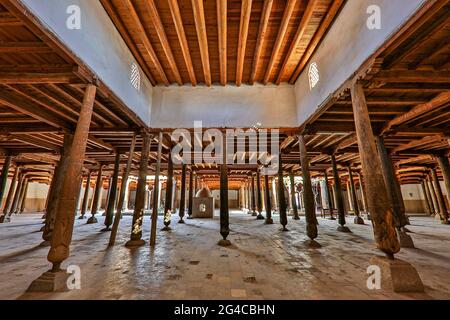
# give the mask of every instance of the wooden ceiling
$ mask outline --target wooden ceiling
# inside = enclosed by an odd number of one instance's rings
[[[426,169],[436,165],[435,155],[449,155],[450,119],[450,0],[431,1],[429,6],[414,18],[385,46],[376,53],[362,71],[361,77],[363,81],[372,125],[375,133],[384,137],[386,145],[396,166],[398,175],[403,183],[417,183],[428,170]],[[356,166],[360,165],[355,131],[351,97],[345,83],[342,88],[329,103],[304,125],[306,131],[312,133],[308,141],[312,150],[319,148],[319,154],[311,153],[313,163],[325,163],[330,161],[324,154],[335,151],[338,155],[338,161]],[[405,170],[404,166],[409,166],[415,170]]]
[[[205,0],[100,0],[107,12],[153,85],[215,84],[228,85],[253,84],[257,82],[265,84],[272,83],[278,84],[285,82],[294,83],[331,25],[346,0]]]

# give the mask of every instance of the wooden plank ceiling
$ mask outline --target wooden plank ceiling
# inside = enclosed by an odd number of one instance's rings
[[[345,1],[341,0],[215,0],[208,1],[197,0],[100,0],[106,10],[153,85],[188,84],[194,85],[231,84],[235,85],[261,83],[266,84],[287,82],[294,83],[326,33]]]

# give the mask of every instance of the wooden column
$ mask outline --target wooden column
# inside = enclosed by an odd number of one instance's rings
[[[89,197],[90,185],[92,172],[90,169],[87,177],[86,180],[86,186],[84,192],[83,201],[82,203],[81,214],[79,218],[80,220],[85,219],[85,215],[88,209],[88,201]]]
[[[169,150],[168,161],[168,170],[166,186],[165,202],[164,217],[164,227],[161,231],[169,231],[171,230],[170,226],[171,222],[172,209],[173,197],[173,190],[174,182],[173,171],[174,171],[172,158]]]
[[[368,199],[368,205],[372,218],[375,240],[378,248],[387,255],[388,258],[393,259],[395,254],[401,249],[394,225],[394,219],[384,181],[380,160],[377,151],[363,88],[361,84],[357,81],[351,89],[352,104],[359,150],[362,164],[363,173],[366,180],[366,184]]]
[[[99,207],[99,203],[102,189],[103,181],[103,176],[102,178],[104,165],[102,163],[99,168],[96,182],[94,194],[92,204],[91,213],[91,217],[87,220],[87,224],[93,224],[98,222],[97,218],[94,216],[97,214]]]
[[[405,213],[403,203],[403,199],[401,195],[396,184],[398,183],[393,167],[392,162],[389,156],[384,143],[384,138],[379,135],[376,139],[376,144],[378,149],[378,153],[381,161],[381,165],[385,186],[392,211],[394,216],[396,228],[399,229],[404,228],[408,223]]]
[[[12,156],[8,155],[5,158],[4,165],[3,163],[2,171],[0,177],[0,210],[1,208],[2,201],[3,199],[3,195],[5,194],[9,171],[12,159]]]
[[[309,169],[309,163],[305,140],[303,134],[298,136],[299,145],[300,161],[302,169],[303,183],[303,196],[305,209],[306,227],[307,235],[311,240],[306,244],[316,247],[320,246],[317,242],[313,241],[318,237],[318,232],[317,227],[318,223],[316,215],[316,211],[314,197]]]
[[[356,216],[353,223],[357,224],[364,225],[364,220],[361,218],[358,204],[357,200],[356,191],[354,183],[352,170],[350,166],[346,169],[348,169],[349,178],[349,182],[351,201],[354,212]]]
[[[18,208],[17,213],[23,213],[25,209],[25,207],[28,191],[29,183],[29,179],[27,178],[25,178],[24,185],[20,199]]]
[[[222,239],[217,243],[221,246],[228,246],[232,244],[227,238],[230,232],[229,225],[229,215],[228,192],[228,179],[227,156],[227,136],[225,133],[223,136],[222,152],[223,154],[223,162],[220,166],[220,233],[223,239]]]
[[[290,180],[290,194],[292,206],[293,214],[293,219],[296,220],[300,220],[295,194],[295,179],[293,171],[291,171],[289,176]]]
[[[255,194],[256,193],[255,186],[255,177],[252,173],[251,175],[251,206],[252,216],[257,216],[256,196]]]
[[[427,189],[425,185],[425,181],[423,179],[421,182],[422,191],[424,195],[425,201],[426,214],[431,215],[432,213],[431,204],[430,206],[430,201]]]
[[[12,214],[17,213],[18,208],[21,195],[23,188],[26,175],[25,173],[22,173],[19,178],[18,184],[14,196],[11,208],[8,214],[8,216],[7,220],[4,221],[6,222],[10,222],[10,221]]]
[[[183,224],[184,222],[185,211],[186,193],[186,171],[187,165],[183,163],[182,166],[181,180],[180,195],[180,199],[179,216],[180,218],[179,223]]]
[[[194,189],[193,191],[194,185],[194,172],[191,165],[190,175],[189,178],[189,182],[188,201],[188,219],[192,219],[193,207],[193,197]]]
[[[82,174],[82,170],[85,156],[85,152],[88,138],[96,92],[96,87],[93,85],[88,85],[86,89],[77,124],[73,139],[72,147],[70,149],[70,155],[68,158],[67,168],[64,174],[64,179],[56,211],[56,216],[54,230],[52,237],[50,250],[48,254],[48,259],[53,265],[52,271],[59,271],[61,263],[69,257],[76,208]]]
[[[363,204],[363,209],[367,216],[367,220],[371,220],[370,214],[368,210],[367,203],[367,198],[365,190],[365,187],[362,176],[360,172],[358,172],[359,186],[360,191]]]
[[[135,205],[132,222],[132,228],[131,232],[130,239],[124,246],[131,247],[140,246],[145,244],[145,242],[142,238],[142,227],[144,215],[145,197],[147,182],[148,165],[149,159],[149,155],[151,144],[151,140],[150,136],[147,132],[143,131],[141,134],[143,139],[140,163],[137,188],[136,193]]]
[[[437,201],[436,193],[434,189],[431,177],[429,173],[426,178],[426,184],[428,187],[430,194],[431,203],[433,207],[433,213],[439,217],[440,219],[439,211],[439,207]]]
[[[444,197],[442,191],[437,174],[436,169],[432,167],[431,172],[433,180],[433,184],[436,194],[437,201],[439,209],[439,214],[441,219],[441,223],[444,224],[449,224],[449,219]]]
[[[327,199],[327,204],[329,208],[330,212],[330,220],[335,220],[334,214],[333,212],[334,208],[333,207],[332,196],[330,191],[328,179],[328,175],[327,170],[324,171],[325,187],[325,191]]]
[[[13,197],[15,193],[21,169],[20,167],[16,166],[7,197],[5,203],[2,217],[0,219],[0,223],[4,222],[4,219],[8,216],[13,198]]]
[[[105,226],[105,228],[101,231],[106,232],[111,231],[111,225],[113,224],[114,212],[116,204],[116,200],[117,192],[118,182],[120,167],[120,161],[121,155],[118,151],[115,156],[115,161],[110,190],[106,211]]]
[[[262,214],[262,201],[261,186],[260,169],[258,168],[256,172],[256,182],[257,198],[257,220],[261,220],[265,219],[263,215]],[[266,203],[266,208],[267,206],[267,201]],[[270,194],[269,192],[269,196],[270,198]]]
[[[334,155],[331,155],[331,160],[333,172],[334,184],[334,191],[336,204],[336,208],[338,212],[338,221],[339,225],[337,230],[343,232],[350,232],[349,228],[345,226],[346,222],[344,205],[342,192],[341,183],[335,157]]]
[[[114,218],[112,230],[109,241],[109,246],[114,246],[119,225],[120,221],[122,217],[122,211],[127,209],[124,205],[127,194],[128,188],[128,181],[132,163],[133,159],[136,141],[136,134],[133,134],[133,136],[130,148],[126,167],[122,176],[122,178],[119,196],[118,204],[116,214]]]
[[[158,217],[159,203],[159,195],[161,191],[161,184],[160,180],[161,164],[162,151],[163,139],[163,132],[159,132],[158,141],[157,157],[157,161],[155,175],[154,189],[153,206],[152,210],[151,223],[150,246],[154,248],[156,244],[156,237]]]
[[[264,176],[264,189],[265,197],[264,201],[266,213],[265,224],[273,224],[272,214],[271,195],[270,196],[271,190],[271,184],[269,180],[269,177],[266,173]]]
[[[280,219],[280,223],[282,226],[282,231],[288,231],[287,227],[286,226],[288,222],[287,217],[287,208],[285,194],[284,181],[283,172],[282,155],[280,151],[279,155],[278,174],[277,194],[278,192],[277,200],[278,198],[278,204]]]
[[[445,185],[447,196],[448,199],[450,204],[450,166],[448,157],[444,156],[440,156],[436,158],[438,159],[437,160],[442,173]]]

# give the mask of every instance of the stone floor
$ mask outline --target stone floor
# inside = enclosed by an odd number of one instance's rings
[[[378,253],[374,246],[371,226],[353,225],[349,216],[349,226],[353,232],[349,234],[337,233],[335,221],[319,219],[319,241],[323,247],[319,249],[307,249],[302,242],[306,239],[304,217],[300,222],[289,220],[289,232],[281,232],[278,224],[266,225],[245,214],[233,212],[230,219],[232,231],[229,238],[234,245],[228,248],[217,247],[219,222],[217,217],[213,220],[188,220],[185,225],[174,223],[172,232],[158,232],[156,250],[151,250],[148,245],[132,250],[123,246],[129,235],[131,217],[127,216],[122,220],[116,247],[106,249],[109,235],[101,232],[103,218],[95,225],[86,225],[84,221],[77,220],[71,249],[71,256],[65,265],[78,265],[81,269],[82,289],[59,293],[24,293],[30,283],[50,267],[46,259],[48,247],[41,247],[41,225],[40,215],[25,215],[14,217],[13,223],[0,226],[0,299],[415,299],[450,299],[450,227],[441,225],[432,218],[412,217],[410,227],[417,249],[403,249],[398,257],[408,261],[416,267],[426,287],[426,294],[398,294],[377,290],[368,290],[366,284],[368,276],[366,272],[370,257]],[[144,218],[144,239],[149,240],[149,217]]]

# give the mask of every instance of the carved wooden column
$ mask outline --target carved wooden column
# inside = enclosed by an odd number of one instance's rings
[[[169,150],[168,161],[168,170],[166,186],[165,202],[164,217],[164,227],[161,231],[169,231],[171,230],[170,226],[171,222],[172,207],[173,199],[173,188],[174,182],[173,171],[174,171],[172,158]]]
[[[288,223],[287,216],[287,210],[285,194],[284,184],[282,157],[281,151],[279,154],[278,175],[277,194],[278,192],[277,200],[278,198],[278,206],[280,218],[280,223],[282,226],[282,231],[289,231],[286,227],[287,223]]]
[[[26,173],[22,173],[19,177],[18,184],[14,196],[11,208],[9,212],[7,217],[5,218],[5,222],[10,222],[10,221],[12,214],[17,213],[18,208],[21,195],[23,189],[26,176]]]
[[[321,247],[315,240],[318,236],[318,232],[317,227],[318,223],[316,215],[316,211],[314,197],[309,169],[309,163],[305,140],[303,135],[298,135],[299,146],[300,160],[302,169],[303,183],[303,197],[305,209],[306,226],[307,236],[311,239],[306,244],[313,247]]]
[[[101,194],[103,182],[103,176],[102,178],[104,165],[102,163],[99,168],[95,187],[94,196],[93,196],[91,212],[91,217],[87,220],[87,224],[93,224],[98,222],[97,218],[94,216],[98,213],[99,205]]]
[[[334,191],[336,204],[336,208],[338,212],[338,221],[339,225],[337,230],[343,232],[350,232],[349,228],[344,225],[346,225],[345,212],[343,198],[342,194],[341,183],[335,157],[334,155],[331,155],[331,161],[333,170],[334,186]]]
[[[119,225],[120,221],[122,217],[122,211],[127,209],[127,203],[125,206],[125,201],[127,196],[129,186],[128,185],[129,176],[131,169],[134,153],[136,142],[136,133],[134,133],[129,151],[126,168],[124,170],[122,177],[118,203],[116,215],[115,214],[112,230],[109,241],[109,246],[114,246]]]
[[[0,177],[0,210],[1,208],[2,201],[3,199],[3,195],[5,194],[6,186],[8,178],[9,171],[12,159],[12,156],[8,155],[5,158],[4,165],[3,163],[2,171]]]
[[[293,171],[291,171],[289,176],[290,180],[290,190],[291,190],[290,194],[292,206],[293,214],[293,219],[296,220],[300,220],[295,194],[295,179]]]
[[[272,214],[271,195],[270,196],[271,190],[271,185],[269,181],[269,177],[267,173],[264,176],[264,187],[265,197],[264,201],[266,213],[265,224],[273,224]]]
[[[440,156],[436,158],[438,159],[437,160],[443,176],[444,181],[447,194],[447,197],[450,204],[450,166],[448,157],[444,156]]]
[[[398,192],[396,184],[398,183],[394,171],[391,160],[388,154],[385,146],[383,137],[380,136],[376,137],[376,141],[378,152],[381,162],[381,166],[387,194],[394,216],[396,227],[401,231],[408,223],[405,213],[403,203],[403,199],[400,192]]]
[[[232,244],[227,238],[230,232],[229,225],[229,215],[228,192],[228,179],[227,156],[227,136],[225,133],[223,136],[222,152],[223,154],[223,162],[220,166],[220,233],[223,239],[222,239],[217,243],[221,246],[228,246]]]
[[[251,212],[252,216],[257,216],[257,212],[256,197],[255,192],[256,194],[255,185],[255,177],[252,173],[251,176]]]
[[[145,195],[146,188],[147,184],[147,179],[149,156],[150,149],[151,145],[151,137],[147,132],[143,131],[141,134],[143,139],[140,163],[137,188],[136,193],[135,205],[132,222],[132,228],[131,232],[130,239],[124,246],[131,247],[140,246],[145,244],[145,242],[142,238],[142,227],[144,215]]]
[[[191,165],[191,168],[189,178],[189,182],[188,201],[188,219],[192,219],[193,207],[193,197],[194,189],[193,191],[194,185],[194,172]]]
[[[77,124],[70,150],[70,154],[68,158],[61,191],[56,209],[56,216],[54,228],[51,241],[51,247],[48,255],[48,259],[53,265],[52,272],[59,272],[61,263],[69,257],[70,253],[70,245],[71,241],[79,191],[86,148],[88,138],[96,92],[96,87],[93,85],[88,85],[86,89]],[[68,276],[64,271],[64,276]]]
[[[428,193],[427,188],[426,188],[424,180],[422,180],[421,183],[422,190],[424,197],[425,201],[425,205],[426,213],[429,215],[433,214],[432,213],[429,196]]]
[[[187,165],[183,163],[182,165],[181,182],[180,193],[181,191],[180,198],[179,216],[180,218],[179,223],[183,224],[184,222],[185,211],[186,193],[186,169]]]
[[[150,245],[153,249],[156,244],[156,237],[158,217],[159,206],[160,200],[161,184],[160,178],[161,168],[162,147],[163,143],[163,132],[159,132],[158,138],[157,159],[155,175],[154,190],[153,205],[151,218],[150,241]]]
[[[351,200],[354,212],[356,216],[353,223],[357,224],[364,225],[364,220],[361,218],[358,204],[357,199],[355,187],[354,183],[352,170],[350,166],[346,169],[348,169],[349,179],[349,184]]]
[[[10,222],[9,216],[9,214],[11,207],[13,198],[17,188],[17,185],[21,169],[17,166],[16,167],[14,173],[8,193],[5,203],[3,211],[3,213],[0,217],[0,223]]]
[[[360,83],[355,83],[351,90],[352,101],[358,145],[362,164],[363,173],[366,180],[366,184],[368,199],[368,205],[372,218],[375,240],[379,249],[386,254],[388,258],[393,259],[395,254],[400,250],[400,246],[394,225],[394,219],[386,189],[382,172],[381,162],[377,152],[376,146],[368,111],[363,88]]]
[[[261,187],[260,168],[258,168],[256,172],[256,181],[257,199],[257,220],[261,220],[265,219],[263,215],[262,214],[262,200]],[[267,201],[266,203],[266,212],[267,210]],[[269,192],[269,198],[270,196],[270,190]]]
[[[430,174],[428,174],[426,178],[426,184],[428,187],[430,193],[431,203],[433,207],[433,213],[440,218],[439,211],[439,207],[437,201],[436,193],[434,189],[434,188]]]
[[[334,211],[332,200],[332,196],[330,192],[329,184],[328,179],[328,175],[327,170],[324,170],[325,187],[325,191],[327,200],[327,204],[329,208],[330,212],[330,220],[334,220],[336,219],[334,216],[333,209]]]
[[[118,180],[120,168],[120,162],[121,154],[117,151],[115,157],[115,162],[113,172],[112,179],[110,187],[110,191],[106,209],[105,228],[100,231],[106,232],[111,231],[111,226],[113,222],[114,213],[116,202],[117,190],[118,184]]]
[[[86,180],[86,186],[84,192],[83,201],[82,203],[81,214],[79,218],[80,220],[85,219],[85,215],[87,211],[90,187],[91,178],[92,172],[90,169]]]
[[[358,172],[359,186],[360,191],[363,205],[363,209],[367,216],[367,218],[370,222],[371,219],[370,214],[368,210],[367,202],[367,198],[365,190],[365,187],[362,176],[360,172]]]
[[[29,178],[25,178],[24,185],[21,195],[18,208],[17,213],[23,213],[25,209],[26,200],[28,192],[29,182]]]
[[[441,219],[441,223],[444,224],[449,224],[449,219],[444,197],[442,191],[437,174],[436,169],[432,167],[431,172],[433,180],[433,184],[436,194],[437,201],[439,209],[439,214]]]

